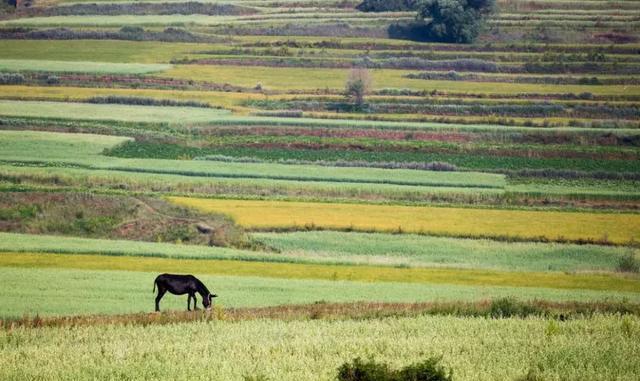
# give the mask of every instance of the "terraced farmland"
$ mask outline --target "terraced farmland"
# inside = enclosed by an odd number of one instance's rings
[[[462,1],[287,1],[79,0],[0,1],[0,280],[0,379],[77,380],[366,380],[635,380],[640,372],[640,47],[640,3],[635,1],[569,0]],[[199,307],[213,293],[218,294],[211,311],[185,311],[184,297],[167,294],[154,314],[155,278],[159,273],[194,274],[209,288],[195,295]],[[457,5],[455,20],[438,10]],[[378,376],[355,376],[375,368]]]

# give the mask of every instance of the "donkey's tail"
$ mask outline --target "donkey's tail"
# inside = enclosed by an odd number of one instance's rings
[[[154,280],[153,291],[154,294],[156,289],[156,284],[157,280]]]

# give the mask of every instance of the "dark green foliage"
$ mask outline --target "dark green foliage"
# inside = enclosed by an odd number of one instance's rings
[[[255,14],[256,10],[252,8],[228,4],[192,2],[164,2],[153,3],[149,2],[115,3],[105,3],[101,4],[91,3],[83,3],[53,7],[43,7],[36,9],[26,10],[26,14],[36,14],[39,16],[59,16],[82,15],[159,15],[182,14],[187,15],[194,14],[217,15],[242,15]]]
[[[7,29],[0,29],[0,39],[62,40],[75,40],[82,39],[109,40],[155,41],[178,42],[206,42],[215,43],[220,41],[220,37],[197,35],[186,30],[172,27],[169,27],[159,31],[148,30],[135,26],[125,26],[118,30],[83,30],[64,28],[38,29],[15,28]]]
[[[377,12],[400,11],[407,11],[416,10],[419,1],[413,0],[365,0],[355,8],[364,12]]]
[[[18,206],[11,208],[0,208],[0,221],[8,221],[17,219],[22,220],[27,219],[34,218],[41,209],[38,205],[27,205],[23,206]]]
[[[493,11],[494,4],[494,0],[427,0],[421,3],[418,12],[418,17],[423,20],[431,19],[428,25],[428,34],[431,40],[443,42],[464,43],[469,43],[475,40],[479,33],[483,22],[487,15]]]
[[[440,358],[432,357],[422,362],[410,365],[402,369],[398,373],[397,380],[408,381],[451,381],[453,374],[452,370],[447,371],[447,369],[439,364]]]
[[[496,299],[491,301],[489,312],[490,316],[494,318],[524,317],[534,315],[542,315],[542,313],[537,306],[532,304],[523,302],[511,297]]]
[[[391,168],[436,169],[414,163],[427,163],[443,162],[451,165],[451,169],[488,171],[515,174],[522,177],[573,178],[625,179],[634,180],[639,178],[640,160],[604,160],[554,157],[542,158],[507,156],[498,156],[495,152],[473,153],[462,151],[458,153],[447,153],[427,152],[420,152],[416,150],[402,151],[390,149],[384,150],[379,147],[374,151],[314,147],[304,148],[291,148],[284,142],[281,147],[273,142],[260,147],[237,145],[224,141],[220,146],[207,148],[191,147],[175,144],[147,142],[128,142],[109,150],[106,155],[129,158],[147,158],[170,159],[201,158],[216,155],[246,159],[250,158],[265,161],[299,164],[307,162],[316,162],[321,164],[360,167],[365,166]]]
[[[0,73],[0,84],[19,84],[24,83],[25,79],[24,75],[16,73]]]
[[[618,262],[617,271],[622,272],[636,273],[640,272],[640,262],[635,256],[633,252],[629,252],[629,253],[621,257]]]
[[[452,372],[439,364],[441,359],[436,357],[431,357],[424,361],[419,363],[409,365],[399,370],[393,370],[386,364],[377,362],[373,360],[365,361],[359,358],[354,359],[352,363],[344,363],[338,370],[337,380],[340,381],[452,381]]]
[[[136,105],[159,106],[191,107],[208,108],[212,106],[206,103],[195,101],[177,101],[169,99],[158,99],[142,97],[137,97],[117,96],[111,95],[113,96],[96,97],[92,97],[85,100],[86,103],[109,104],[125,104]]]
[[[391,372],[387,364],[382,363],[378,363],[372,360],[368,361],[365,361],[359,358],[355,358],[352,363],[344,363],[338,370],[338,374],[337,379],[340,381],[392,381]]]

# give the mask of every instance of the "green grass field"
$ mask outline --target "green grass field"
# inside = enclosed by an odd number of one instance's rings
[[[212,275],[203,273],[195,269],[194,273],[220,296],[216,303],[225,307],[255,307],[326,302],[378,301],[383,302],[458,301],[473,301],[492,298],[513,297],[523,300],[580,301],[599,301],[626,300],[632,302],[640,302],[639,293],[580,289],[561,289],[538,287],[485,286],[439,283],[369,282],[342,280],[275,278],[257,275],[253,276]],[[153,281],[160,272],[119,270],[84,270],[68,268],[26,267],[5,267],[3,263],[0,267],[0,273],[8,288],[0,297],[0,318],[16,318],[26,315],[57,316],[87,314],[114,314],[150,312],[154,309]],[[186,310],[186,296],[166,295],[160,306],[166,310]],[[50,286],[58,281],[56,288]],[[179,267],[172,271],[184,270]],[[1,259],[7,254],[0,254]]]
[[[352,261],[356,263],[398,266],[413,266],[479,268],[526,271],[598,271],[615,269],[618,258],[630,249],[595,246],[531,243],[506,243],[487,240],[458,239],[411,235],[400,235],[330,232],[265,233],[252,233],[254,238],[280,250],[285,255],[305,260],[319,258],[329,261]]]
[[[35,148],[41,153],[36,161],[42,162],[53,161],[76,165],[85,166],[91,169],[173,174],[189,176],[307,181],[320,181],[342,183],[361,183],[421,186],[467,187],[476,188],[502,188],[505,184],[503,175],[468,172],[446,172],[378,169],[372,168],[333,168],[305,165],[290,165],[263,163],[232,163],[195,160],[122,159],[100,155],[105,148],[112,147],[127,139],[111,137],[103,140],[99,135],[73,135],[44,132],[30,132],[0,131],[1,161],[30,161]],[[72,149],[74,144],[83,146],[83,150]],[[109,105],[104,110],[112,110]],[[97,142],[94,146],[91,141]]]
[[[95,73],[130,74],[146,74],[170,69],[170,65],[163,64],[107,63],[74,61],[76,62],[62,61],[24,60],[0,59],[0,71],[34,71],[57,72],[72,72]]]
[[[134,122],[163,122],[176,124],[205,122],[212,121],[225,116],[227,112],[216,109],[193,107],[166,107],[103,104],[44,102],[19,101],[4,100],[0,102],[0,115],[5,116],[35,117],[40,118],[94,120],[107,120]]]
[[[93,254],[116,256],[130,256],[196,259],[233,259],[247,261],[334,264],[355,264],[398,267],[434,267],[467,268],[513,271],[558,271],[571,272],[614,271],[620,258],[627,253],[633,253],[633,249],[600,246],[533,243],[509,243],[486,240],[458,239],[425,236],[328,232],[269,233],[251,233],[252,238],[280,251],[276,252],[256,252],[225,248],[116,240],[91,239],[71,237],[0,233],[0,251],[27,252],[43,252]]]
[[[204,49],[207,45],[203,44],[191,44],[167,43],[152,41],[83,40],[55,40],[51,41],[41,40],[0,40],[0,48],[3,52],[3,59],[26,60],[61,61],[107,62],[114,63],[128,63],[149,64],[166,63],[173,58],[194,50]]]

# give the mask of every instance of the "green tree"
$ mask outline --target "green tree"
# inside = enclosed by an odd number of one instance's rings
[[[429,35],[429,39],[443,42],[466,43],[473,42],[480,32],[482,26],[485,19],[493,12],[494,8],[495,0],[427,0],[419,4],[418,14],[418,18],[422,20],[430,19],[431,20],[427,25],[427,32]]]

